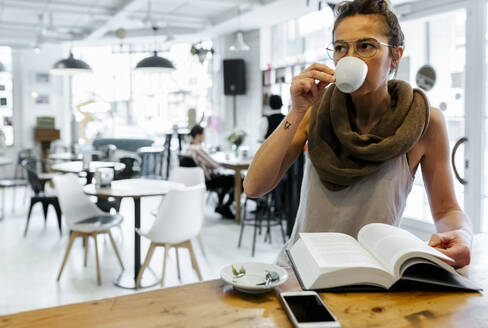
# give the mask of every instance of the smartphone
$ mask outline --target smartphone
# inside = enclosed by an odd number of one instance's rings
[[[284,292],[280,293],[280,298],[289,317],[295,327],[300,328],[319,328],[323,327],[334,328],[341,327],[341,325],[336,318],[330,311],[316,292],[312,291],[302,291],[298,292]]]

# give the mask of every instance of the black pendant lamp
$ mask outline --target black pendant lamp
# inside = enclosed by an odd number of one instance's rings
[[[158,56],[157,51],[154,51],[152,56],[143,59],[137,64],[135,69],[138,71],[148,72],[161,73],[166,73],[175,70],[175,68],[172,62],[165,58]]]
[[[72,75],[82,73],[91,73],[92,71],[91,67],[85,62],[81,60],[75,59],[71,51],[69,57],[61,60],[55,63],[53,67],[50,71],[51,74],[58,75]]]

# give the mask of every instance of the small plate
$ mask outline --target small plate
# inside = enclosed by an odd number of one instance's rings
[[[252,294],[257,294],[267,292],[275,287],[284,283],[288,278],[288,274],[286,270],[279,266],[271,264],[252,262],[247,262],[245,263],[234,263],[233,266],[239,271],[243,266],[246,271],[245,275],[239,278],[235,278],[232,271],[232,265],[227,266],[221,270],[221,278],[228,283],[234,286],[235,289],[242,292]],[[268,271],[274,271],[278,273],[280,278],[279,280],[271,282],[268,288],[266,286],[257,284],[265,282],[265,276]]]

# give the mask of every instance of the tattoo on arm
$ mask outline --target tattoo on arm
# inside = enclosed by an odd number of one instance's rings
[[[290,128],[291,124],[290,122],[286,121],[284,125],[284,129],[287,130]]]

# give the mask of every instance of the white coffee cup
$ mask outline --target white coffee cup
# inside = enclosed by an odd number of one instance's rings
[[[368,67],[364,61],[356,57],[349,56],[341,59],[337,62],[335,72],[336,81],[335,84],[339,90],[345,93],[351,93],[357,90],[361,87],[364,82],[368,72]]]

